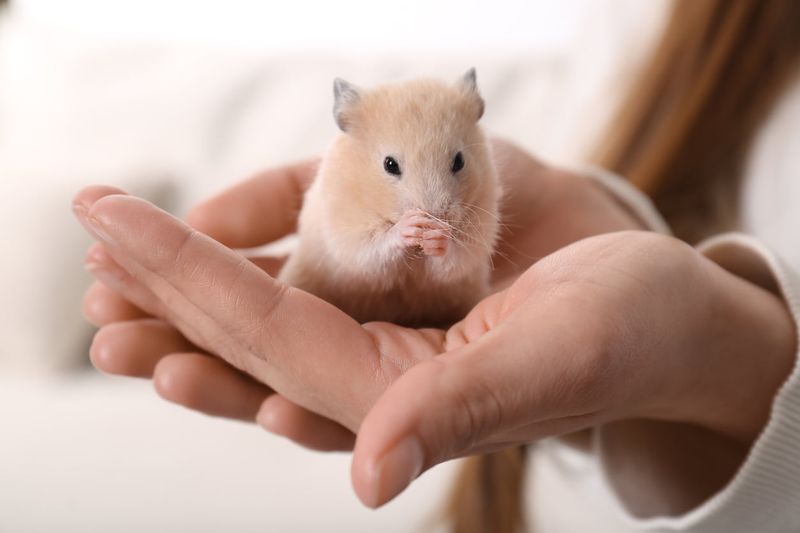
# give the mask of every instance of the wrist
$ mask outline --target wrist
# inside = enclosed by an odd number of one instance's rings
[[[796,334],[792,317],[781,299],[771,292],[740,277],[702,256],[699,265],[709,291],[695,321],[696,338],[692,370],[697,376],[691,382],[693,391],[681,395],[681,421],[696,424],[749,443],[761,432],[769,417],[774,397],[794,366],[796,355]]]

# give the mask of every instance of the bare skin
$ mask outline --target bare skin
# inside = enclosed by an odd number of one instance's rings
[[[100,327],[91,355],[97,368],[116,374],[152,377],[162,397],[208,414],[250,420],[313,449],[355,449],[352,474],[355,491],[366,505],[379,506],[395,496],[422,471],[448,459],[593,427],[613,428],[626,423],[637,431],[619,431],[613,444],[620,453],[639,451],[645,438],[670,425],[688,453],[721,453],[734,458],[709,470],[693,465],[667,483],[653,474],[619,475],[620,487],[651,484],[678,507],[691,507],[727,482],[768,417],[773,396],[793,365],[795,338],[791,319],[779,298],[727,272],[675,239],[643,232],[607,233],[638,228],[640,223],[606,193],[585,180],[543,166],[510,145],[499,144],[505,189],[514,191],[504,213],[505,228],[495,268],[495,293],[478,304],[464,320],[447,330],[413,330],[386,323],[357,324],[336,309],[301,291],[287,290],[271,278],[280,262],[263,258],[246,261],[199,231],[232,246],[247,247],[274,240],[293,230],[294,214],[287,209],[265,210],[259,191],[281,206],[296,205],[313,172],[313,163],[266,173],[194,209],[188,220],[198,232],[142,201],[108,188],[86,188],[75,199],[77,217],[101,243],[90,250],[86,264],[101,282],[87,292],[84,311]],[[656,450],[636,457],[648,465],[661,465],[672,452]],[[298,328],[316,332],[313,339],[293,335]]]

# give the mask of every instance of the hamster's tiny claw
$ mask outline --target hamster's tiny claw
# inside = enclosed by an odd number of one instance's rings
[[[402,239],[403,245],[408,248],[412,248],[414,247],[421,246],[421,240],[419,237],[409,236],[403,236]]]

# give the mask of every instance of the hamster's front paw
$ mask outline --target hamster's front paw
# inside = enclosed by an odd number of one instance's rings
[[[450,238],[449,228],[446,223],[434,219],[419,210],[412,210],[404,213],[397,224],[403,244],[409,248],[419,247],[423,254],[430,256],[442,256],[446,254],[449,246]]]
[[[424,254],[430,256],[444,256],[447,252],[450,240],[449,232],[445,226],[444,228],[430,229],[425,231],[422,236],[421,247]]]

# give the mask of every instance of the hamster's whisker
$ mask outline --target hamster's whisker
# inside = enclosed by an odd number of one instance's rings
[[[503,222],[501,216],[493,213],[487,210],[476,205],[472,204],[463,203],[462,206],[468,211],[472,212],[473,214],[478,210],[493,218],[501,228],[523,227],[520,225],[515,225]]]
[[[476,250],[466,242],[454,238],[453,243],[461,247],[471,258],[477,257],[480,253]],[[491,268],[493,268],[493,264],[491,254],[488,258],[490,263]]]
[[[484,249],[492,249],[481,231],[480,225],[475,220],[478,216],[475,210],[478,207],[471,204],[461,204],[466,207],[467,215],[462,222],[470,229],[476,231],[468,232],[463,230],[455,226],[449,222],[441,219],[424,210],[423,213],[432,219],[444,225],[453,232],[452,237],[454,243],[462,248],[470,257],[478,257],[479,251],[469,244],[480,243]],[[517,266],[511,258],[507,255],[494,248],[494,253],[489,255],[490,269],[495,269],[494,258],[495,254],[507,261],[515,267]],[[484,210],[488,215],[492,213]]]
[[[494,251],[494,253],[507,261],[515,267],[518,267],[517,263],[511,259],[509,255],[504,253],[499,250],[501,244],[507,247],[520,256],[535,262],[539,258],[531,256],[523,252],[514,246],[506,239],[502,235],[498,234],[497,239],[497,245]],[[471,204],[462,204],[467,210],[475,214],[476,210],[480,210],[493,217],[496,217],[496,215],[478,206]],[[512,229],[522,227],[522,225],[498,222],[501,229]]]
[[[423,210],[422,213],[428,217],[447,226],[449,228],[454,228],[454,226],[445,220],[439,218],[426,211]]]
[[[517,227],[522,227],[521,225],[509,224],[502,221],[499,216],[497,216],[486,210],[478,207],[471,204],[461,204],[468,213],[477,217],[480,216],[476,209],[478,209],[493,217],[496,221],[497,224],[500,229],[511,229]]]
[[[502,221],[500,216],[494,214],[484,209],[479,207],[472,204],[461,204],[464,208],[474,214],[475,214],[476,210],[480,210],[495,219],[500,229],[519,229],[525,227],[521,224],[514,224]]]
[[[480,243],[485,249],[491,249],[484,235],[480,230],[480,226],[473,220],[474,213],[467,212],[467,216],[463,222],[471,229],[475,229],[472,233],[462,232],[469,237],[473,243]],[[473,255],[479,252],[464,244],[464,248],[469,250],[470,254]],[[494,261],[491,253],[489,256],[490,268],[494,270]]]
[[[494,261],[495,255],[503,259],[516,268],[518,267],[517,263],[511,258],[511,256],[501,251],[499,244],[505,244],[514,249],[514,247],[507,243],[507,242],[499,233],[496,237],[497,241],[493,247],[493,252],[490,256],[490,263],[493,270],[495,266]],[[479,235],[484,246],[488,247],[488,244],[483,236],[483,234],[476,230],[475,234]],[[477,228],[477,224],[469,217],[466,222],[472,227]],[[469,212],[473,217],[477,216],[476,212],[473,210]]]
[[[461,149],[463,150],[467,150],[474,147],[478,146],[482,146],[486,143],[480,142],[476,142],[478,143],[474,143],[466,145]]]
[[[423,211],[424,214],[434,220],[444,225],[449,229],[453,231],[465,234],[464,232],[450,223],[431,214],[426,211]]]
[[[500,221],[501,217],[499,215],[492,213],[484,208],[481,207],[474,204],[462,203],[461,205],[466,208],[470,210],[479,210],[495,219],[495,220]]]
[[[495,255],[499,257],[509,263],[512,267],[516,268],[520,268],[516,261],[513,260],[510,255],[507,254],[498,250],[495,250],[493,256]]]

